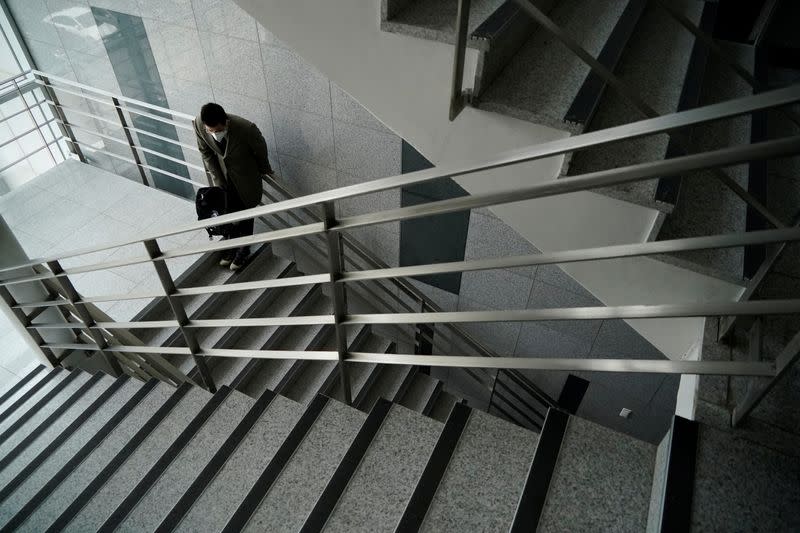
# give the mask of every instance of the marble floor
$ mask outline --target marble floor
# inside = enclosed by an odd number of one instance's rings
[[[192,202],[143,185],[95,167],[69,159],[18,188],[0,197],[0,213],[29,257],[33,259],[44,256],[60,255],[69,251],[132,238],[185,224],[197,220]],[[80,274],[71,278],[77,290],[85,296],[108,294],[127,294],[161,289],[152,264],[142,264],[103,271]],[[26,368],[18,362],[32,360],[24,341],[10,325],[6,317],[0,315],[0,345],[15,347],[0,354],[0,383]],[[144,254],[143,245],[137,244],[104,251],[61,261],[65,267]],[[148,300],[123,300],[96,305],[114,320],[127,321],[148,304]],[[205,232],[194,232],[159,239],[160,246],[165,250],[208,241]],[[167,261],[173,277],[178,276],[196,260],[197,255]]]

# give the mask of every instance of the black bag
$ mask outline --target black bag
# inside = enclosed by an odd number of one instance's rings
[[[198,216],[198,220],[203,220],[224,215],[227,213],[227,195],[225,190],[220,187],[205,187],[198,189],[196,196],[196,211]],[[230,228],[230,224],[221,224],[223,225],[208,227],[206,229],[210,239],[214,236],[224,236],[228,235]]]

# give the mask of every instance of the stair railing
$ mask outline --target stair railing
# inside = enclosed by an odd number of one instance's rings
[[[512,165],[576,151],[800,102],[800,87],[794,86],[507,152],[491,160],[464,161],[414,173],[385,178],[265,205],[206,221],[189,224],[137,238],[79,250],[0,269],[6,279],[0,281],[2,287],[47,280],[68,281],[71,275],[143,263],[162,264],[169,259],[257,244],[325,235],[331,268],[324,274],[214,286],[179,288],[162,283],[163,293],[176,301],[186,295],[325,283],[342,289],[356,283],[446,273],[636,257],[657,254],[800,241],[800,228],[788,228],[526,255],[401,267],[346,270],[342,235],[354,228],[570,193],[683,173],[800,153],[800,136],[793,136],[597,172],[505,191],[464,197],[340,218],[335,216],[335,203],[365,194]],[[90,334],[96,330],[176,327],[192,332],[202,328],[337,325],[339,340],[336,350],[305,352],[301,351],[220,349],[201,345],[180,347],[143,347],[96,342],[92,344],[44,344],[42,348],[127,353],[189,354],[199,360],[207,356],[320,360],[339,361],[345,398],[348,392],[347,365],[367,363],[414,365],[436,367],[560,371],[587,371],[764,376],[776,380],[782,375],[772,361],[697,361],[565,358],[529,356],[499,357],[460,355],[387,354],[349,352],[340,337],[347,327],[359,325],[381,325],[450,324],[496,322],[697,317],[747,315],[800,314],[800,300],[777,300],[571,308],[455,312],[425,311],[407,313],[349,314],[343,289],[332,293],[337,313],[330,315],[224,319],[192,319],[180,316],[173,305],[174,320],[117,322],[102,322],[80,314],[81,328]],[[228,240],[164,251],[156,247],[160,238],[257,217],[269,217],[312,206],[325,211],[324,222],[312,222]],[[62,269],[62,260],[133,244],[144,244],[148,254]],[[127,113],[143,114],[180,125],[161,115],[172,111],[118,98]],[[74,329],[76,324],[53,323],[27,325],[32,330]],[[45,272],[33,275],[12,275],[16,268],[43,267]],[[14,308],[32,308],[54,305],[50,302],[18,302]],[[91,149],[92,145],[70,138],[71,143]],[[195,187],[205,185],[177,176]],[[121,295],[118,299],[143,297],[138,295]],[[80,298],[80,303],[91,302],[91,298]],[[105,135],[124,145],[128,142]]]

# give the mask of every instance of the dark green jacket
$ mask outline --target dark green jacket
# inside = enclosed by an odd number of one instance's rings
[[[246,207],[253,207],[259,204],[262,196],[262,176],[271,172],[268,156],[267,145],[261,132],[255,124],[239,116],[228,114],[229,118],[226,149],[223,154],[214,138],[206,130],[198,116],[193,122],[198,144],[211,185],[235,190]]]

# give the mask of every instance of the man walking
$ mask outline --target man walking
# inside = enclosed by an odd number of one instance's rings
[[[220,104],[208,103],[202,106],[200,114],[193,122],[198,144],[211,185],[223,188],[227,192],[228,212],[239,211],[257,206],[262,198],[262,176],[272,172],[268,158],[267,146],[263,135],[255,124],[239,116],[227,114]],[[238,270],[243,266],[250,254],[249,246],[224,252],[219,265],[233,270]],[[254,222],[252,218],[234,224],[227,238],[235,238],[253,234]]]

